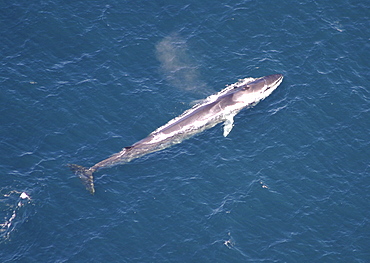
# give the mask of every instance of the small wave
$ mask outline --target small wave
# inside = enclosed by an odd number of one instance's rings
[[[25,192],[20,192],[15,190],[11,190],[8,194],[4,194],[1,203],[5,203],[9,208],[5,210],[7,214],[4,218],[4,222],[0,223],[0,243],[4,242],[10,239],[12,232],[16,230],[17,225],[23,222],[28,218],[24,216],[24,207],[31,203],[31,199],[29,195]]]

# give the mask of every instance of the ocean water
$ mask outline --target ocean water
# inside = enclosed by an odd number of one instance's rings
[[[0,3],[1,40],[0,49],[0,262],[370,262],[370,112],[370,32],[369,1],[348,0],[328,1],[178,1],[56,1],[4,1]],[[128,164],[99,171],[95,176],[96,195],[92,196],[86,191],[78,178],[65,166],[69,163],[90,166],[141,139],[203,98],[244,77],[258,77],[277,73],[285,74],[284,81],[273,94],[253,108],[241,111],[235,118],[235,127],[225,139],[219,125],[173,147],[138,159]]]

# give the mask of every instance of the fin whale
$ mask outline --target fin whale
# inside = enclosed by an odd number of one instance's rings
[[[188,138],[194,135],[212,127],[224,121],[223,134],[226,137],[230,132],[234,124],[233,118],[238,112],[244,108],[252,107],[268,96],[279,86],[283,79],[283,75],[279,74],[275,74],[257,78],[245,78],[227,87],[216,94],[212,95],[175,118],[151,133],[145,138],[128,147],[124,147],[120,152],[114,154],[108,158],[97,163],[89,168],[74,164],[68,164],[69,168],[81,179],[86,188],[91,194],[95,193],[93,173],[102,168],[106,168],[129,162],[134,159],[153,152],[158,151],[179,143]]]

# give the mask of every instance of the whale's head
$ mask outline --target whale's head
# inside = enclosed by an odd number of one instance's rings
[[[255,79],[252,81],[244,84],[238,88],[238,91],[233,94],[233,100],[247,104],[253,104],[257,103],[261,100],[265,99],[267,97],[279,86],[283,79],[283,74],[275,74],[273,75],[266,76],[259,78]]]

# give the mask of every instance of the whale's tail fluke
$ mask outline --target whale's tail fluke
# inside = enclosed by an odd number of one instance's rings
[[[67,166],[80,178],[88,191],[93,195],[95,192],[93,178],[93,173],[95,170],[74,164],[68,164]]]

